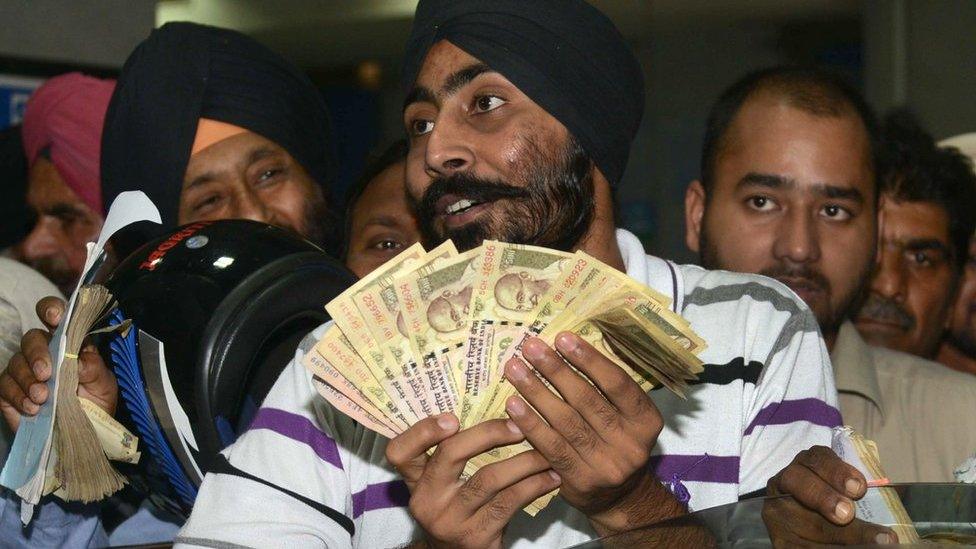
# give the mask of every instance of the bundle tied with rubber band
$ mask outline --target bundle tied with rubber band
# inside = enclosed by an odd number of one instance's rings
[[[833,428],[831,449],[844,461],[857,469],[864,475],[869,488],[864,497],[854,502],[856,516],[861,520],[890,527],[897,535],[900,543],[920,543],[920,538],[900,498],[894,488],[886,487],[890,482],[883,470],[877,446],[874,442],[863,437],[848,426]]]
[[[131,462],[138,461],[137,439],[97,406],[78,395],[81,350],[88,335],[111,330],[128,329],[129,322],[93,331],[92,327],[102,322],[115,307],[111,294],[104,286],[92,284],[81,286],[65,332],[66,342],[64,358],[59,366],[54,425],[54,447],[57,460],[54,466],[54,481],[46,483],[46,491],[53,490],[56,495],[67,501],[91,502],[105,498],[122,488],[127,480],[109,464],[109,456]]]

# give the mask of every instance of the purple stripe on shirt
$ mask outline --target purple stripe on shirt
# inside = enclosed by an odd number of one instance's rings
[[[399,480],[367,485],[365,489],[352,495],[353,513],[353,518],[357,518],[368,511],[398,507],[407,507],[410,499],[410,493],[404,481]]]
[[[802,421],[826,427],[835,427],[841,425],[841,414],[837,409],[818,399],[812,398],[807,399],[787,400],[767,405],[759,412],[744,432],[744,436],[750,435],[757,426],[781,425]]]
[[[655,455],[650,458],[649,464],[659,480],[669,482],[676,476],[678,480],[704,482],[737,484],[739,480],[739,468],[740,460],[738,456],[688,455]]]
[[[334,440],[320,430],[308,418],[276,408],[260,408],[248,430],[259,429],[267,429],[286,437],[307,445],[323,460],[342,470],[343,468],[338,449]]]

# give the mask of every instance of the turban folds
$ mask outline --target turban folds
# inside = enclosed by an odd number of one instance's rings
[[[499,72],[564,125],[579,142],[611,184],[619,182],[627,162],[630,146],[642,118],[644,105],[644,85],[642,71],[630,48],[612,22],[596,8],[581,0],[421,0],[417,9],[404,63],[404,92],[413,87],[425,57],[431,46],[441,40],[446,40]]]
[[[165,226],[175,226],[184,176],[202,118],[246,129],[275,143],[288,152],[322,188],[327,201],[336,171],[328,114],[322,96],[305,74],[283,58],[252,39],[234,31],[189,23],[168,23],[155,31],[135,49],[124,65],[107,114],[102,146],[102,182],[106,208],[119,193],[128,190],[143,190],[158,206]]]
[[[115,81],[98,79],[78,73],[69,73],[49,79],[32,94],[26,106],[22,129],[22,137],[29,166],[32,166],[46,148],[49,152],[49,157],[65,184],[90,208],[98,214],[102,214],[102,199],[99,168],[102,130],[107,107],[115,85]]]

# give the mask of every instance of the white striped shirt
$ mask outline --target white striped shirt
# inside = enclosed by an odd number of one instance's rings
[[[629,276],[673,298],[675,307],[709,345],[701,356],[707,367],[683,401],[664,389],[650,392],[666,423],[654,449],[650,464],[660,480],[687,488],[690,509],[695,510],[736,501],[740,495],[759,490],[800,451],[816,444],[830,445],[830,428],[841,423],[830,363],[814,317],[795,295],[777,282],[761,277],[678,265],[645,254],[637,238],[620,229],[617,238]],[[182,544],[204,546],[387,547],[405,544],[424,535],[406,510],[409,496],[406,486],[384,458],[386,439],[365,429],[330,407],[316,392],[300,359],[324,331],[324,325],[307,338],[270,392],[251,427],[224,453],[234,467],[351,518],[353,534],[313,506],[273,487],[229,474],[207,474],[192,514],[177,540]],[[505,530],[507,547],[563,547],[595,537],[585,516],[558,498],[534,518],[520,512]]]

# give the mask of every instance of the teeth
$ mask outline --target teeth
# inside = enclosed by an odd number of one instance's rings
[[[462,199],[452,204],[446,208],[446,214],[452,215],[469,208],[475,204],[475,202],[466,199]]]

